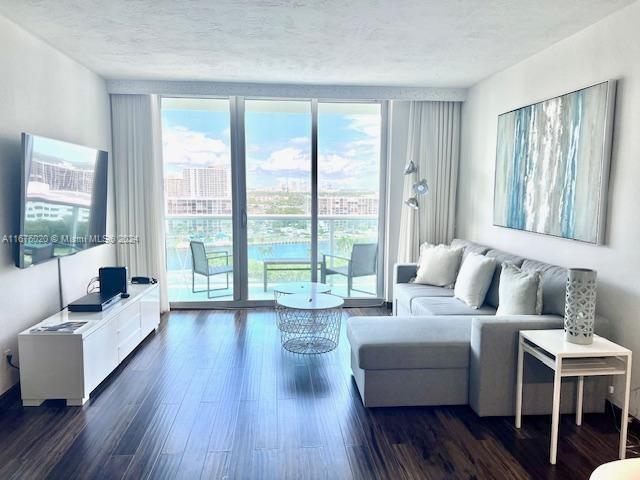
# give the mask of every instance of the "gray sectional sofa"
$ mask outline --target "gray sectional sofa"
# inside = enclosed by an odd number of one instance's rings
[[[347,334],[351,347],[352,372],[365,406],[455,405],[468,403],[479,416],[513,415],[515,408],[515,383],[518,334],[520,330],[563,328],[565,289],[567,270],[561,267],[545,264],[456,238],[451,244],[465,249],[464,255],[473,252],[496,258],[498,265],[510,261],[525,270],[542,270],[543,314],[526,316],[497,316],[500,265],[496,270],[484,305],[476,310],[454,297],[452,289],[409,283],[416,274],[417,264],[397,264],[395,272],[393,317],[353,317],[348,320]],[[523,411],[527,414],[547,414],[551,412],[553,378],[550,370],[526,355],[525,372],[525,389]],[[603,412],[608,378],[590,378],[585,380],[584,412]],[[576,386],[572,380],[564,380],[562,388],[561,411],[567,413],[574,411]],[[599,317],[596,324],[599,334],[606,334],[607,322]]]

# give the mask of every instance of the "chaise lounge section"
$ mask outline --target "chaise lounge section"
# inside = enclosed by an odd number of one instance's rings
[[[452,405],[469,404],[479,416],[505,416],[515,414],[515,385],[518,335],[520,330],[562,329],[567,269],[526,259],[458,239],[451,243],[465,248],[465,255],[471,251],[496,258],[498,265],[509,260],[525,270],[542,270],[543,314],[496,316],[500,271],[495,272],[485,305],[475,310],[453,296],[453,289],[408,283],[416,274],[417,264],[396,265],[394,295],[394,317],[354,317],[348,320],[347,334],[351,347],[351,366],[364,406],[371,407],[422,405]],[[547,414],[551,412],[552,394],[552,372],[526,356],[525,361],[525,400],[522,412],[529,414]],[[607,378],[585,378],[584,412],[603,412]],[[574,381],[563,381],[561,412],[568,413],[574,411],[576,387]],[[600,334],[606,329],[606,321],[600,317],[596,324]]]
[[[360,317],[349,320],[347,334],[352,347],[350,364],[365,407],[387,406],[438,405],[467,404],[470,350],[470,323],[466,318],[442,317],[419,318],[415,317],[401,318],[390,322],[388,317]]]

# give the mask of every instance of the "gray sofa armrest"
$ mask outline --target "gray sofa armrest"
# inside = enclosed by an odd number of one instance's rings
[[[563,329],[563,318],[555,315],[515,315],[513,316],[490,316],[473,318],[471,329],[471,343],[469,371],[469,404],[479,416],[496,416],[513,415],[515,411],[515,390],[519,330]]]
[[[409,283],[410,279],[414,278],[417,274],[418,264],[416,263],[396,263],[394,266],[394,284],[401,283]]]

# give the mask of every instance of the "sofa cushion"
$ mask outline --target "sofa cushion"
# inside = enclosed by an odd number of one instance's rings
[[[397,317],[352,317],[347,320],[347,335],[351,348],[360,368],[365,369],[419,369],[468,368],[469,362],[471,317],[449,318]]]
[[[396,301],[405,305],[409,310],[411,307],[411,303],[415,298],[426,297],[451,297],[455,294],[453,289],[413,283],[407,284],[396,284],[394,287],[394,296]]]
[[[523,263],[521,267],[523,271],[538,271],[542,272],[542,293],[543,299],[542,303],[542,314],[552,314],[564,316],[565,312],[566,287],[568,272],[565,268],[540,262],[533,260],[526,259]]]
[[[480,255],[484,255],[489,249],[488,247],[465,240],[461,239],[453,239],[450,246],[457,248],[464,248],[463,256],[463,260],[470,253],[475,253]]]
[[[415,298],[412,303],[411,311],[412,315],[439,315],[448,316],[452,315],[465,316],[495,315],[496,309],[488,305],[484,305],[479,308],[474,308],[454,297],[424,297],[420,298]]]
[[[496,266],[491,284],[487,293],[485,303],[493,307],[497,308],[499,304],[499,285],[501,270],[501,265],[505,262],[509,262],[519,267],[523,264],[524,258],[501,251],[500,250],[492,249],[487,252],[486,256],[491,257],[496,259]]]

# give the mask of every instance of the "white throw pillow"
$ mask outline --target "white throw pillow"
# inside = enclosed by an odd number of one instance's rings
[[[423,254],[429,249],[434,247],[435,245],[429,243],[429,242],[425,242],[421,244],[419,248],[419,253],[418,264],[419,266],[421,262],[422,263]]]
[[[445,245],[427,246],[423,245],[421,248],[421,253],[415,283],[425,284],[437,286],[453,286],[460,266],[463,250],[459,248],[455,248]]]
[[[469,252],[463,261],[455,283],[454,296],[474,308],[479,308],[484,302],[488,290],[491,283],[496,266],[496,262],[494,258],[488,257],[475,253]]]
[[[542,312],[542,291],[541,278],[542,274],[538,271],[528,272],[523,271],[511,263],[506,262],[502,264],[499,287],[499,303],[496,315],[540,315]]]

